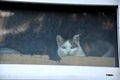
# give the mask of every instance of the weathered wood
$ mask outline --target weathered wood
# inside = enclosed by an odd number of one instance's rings
[[[41,56],[39,55],[28,55],[12,54],[0,54],[0,63],[3,64],[30,64],[45,65],[70,65],[70,66],[72,65],[77,66],[75,65],[80,66],[97,66],[101,67],[99,66],[108,67],[114,67],[115,65],[115,59],[113,58],[109,58],[105,57],[107,58],[101,57],[83,57],[71,56],[63,57],[60,62],[55,61],[51,60],[48,59],[50,58],[46,55]]]

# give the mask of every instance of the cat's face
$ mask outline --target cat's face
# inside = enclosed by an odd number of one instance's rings
[[[65,41],[59,34],[56,38],[58,47],[58,54],[60,57],[67,56],[67,55],[70,56],[76,55],[77,51],[78,53],[79,47],[79,36],[78,35],[74,36],[72,40],[67,40]]]
[[[76,51],[77,53],[78,47],[78,46],[74,44],[74,45],[69,41],[65,41],[59,48],[59,52],[60,50],[62,54],[63,53],[65,55],[71,56],[75,55]]]

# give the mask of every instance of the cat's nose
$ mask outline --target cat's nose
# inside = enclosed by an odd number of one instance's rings
[[[68,51],[68,56],[70,56],[70,51]]]

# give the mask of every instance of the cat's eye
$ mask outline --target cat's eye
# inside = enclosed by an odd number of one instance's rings
[[[64,46],[61,47],[64,49],[66,49],[66,47]]]

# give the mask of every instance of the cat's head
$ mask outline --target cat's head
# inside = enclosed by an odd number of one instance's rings
[[[80,37],[79,39],[79,35],[74,35],[72,39],[68,40],[65,40],[61,37],[63,36],[58,35],[56,36],[56,40],[58,47],[58,55],[61,56],[71,55],[71,56],[76,54],[80,46],[79,41]]]

